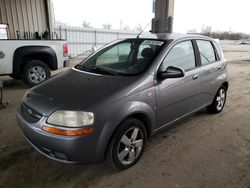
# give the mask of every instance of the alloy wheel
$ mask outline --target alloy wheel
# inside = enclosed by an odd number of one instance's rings
[[[122,136],[118,146],[118,150],[117,152],[119,161],[124,165],[128,165],[134,162],[138,157],[142,151],[143,146],[144,142],[144,138],[142,130],[138,129],[140,128],[132,127],[123,134],[123,136]]]
[[[221,111],[224,106],[226,97],[226,93],[224,89],[222,88],[221,88],[218,93],[216,99],[217,104],[216,107],[218,111]]]
[[[41,82],[45,80],[47,75],[46,76],[46,71],[43,67],[39,66],[35,66],[31,68],[28,73],[29,78],[33,83],[37,83],[36,84]]]

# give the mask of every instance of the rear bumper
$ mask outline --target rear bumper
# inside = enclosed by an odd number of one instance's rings
[[[42,125],[47,121],[43,118],[36,123],[30,123],[26,121],[22,116],[19,108],[17,112],[17,121],[27,141],[38,151],[42,154],[49,158],[60,162],[73,164],[78,163],[91,163],[100,161],[96,155],[97,143],[96,137],[95,133],[87,135],[77,136],[65,136],[53,134],[46,132],[41,129]]]

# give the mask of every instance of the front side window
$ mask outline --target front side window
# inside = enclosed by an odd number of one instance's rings
[[[134,39],[129,39],[121,42],[117,42],[112,45],[110,45],[97,52],[89,58],[84,61],[75,67],[82,70],[95,73],[113,75],[137,75],[143,73],[149,66],[153,61],[162,48],[165,42],[164,41],[156,40]]]
[[[193,46],[191,41],[187,41],[179,43],[172,48],[163,62],[160,69],[162,71],[164,71],[168,68],[166,67],[172,66],[176,67],[181,68],[186,71],[195,68],[195,58]]]
[[[201,40],[197,40],[197,44],[200,52],[201,62],[202,64],[206,64],[211,63],[216,61],[216,59],[214,49],[210,41]]]

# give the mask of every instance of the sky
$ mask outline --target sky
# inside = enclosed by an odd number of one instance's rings
[[[152,0],[69,0],[52,0],[54,6],[55,16],[56,20],[67,23],[68,25],[75,26],[81,26],[83,21],[90,23],[92,27],[102,28],[103,24],[111,24],[113,29],[118,29],[121,27],[128,26],[132,29],[140,24],[143,27],[149,24],[154,16],[152,12]],[[201,31],[202,27],[211,26],[213,31],[226,31],[250,33],[250,26],[249,22],[250,14],[250,0],[239,0],[235,1],[231,0],[175,0],[174,21],[174,32],[185,33],[190,30]]]

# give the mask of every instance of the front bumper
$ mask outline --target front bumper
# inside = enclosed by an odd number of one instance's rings
[[[98,139],[97,133],[93,132],[94,133],[88,135],[74,136],[65,136],[53,134],[46,132],[41,129],[46,122],[46,118],[41,118],[38,122],[34,123],[30,123],[25,120],[22,116],[20,107],[17,112],[17,121],[22,130],[24,135],[27,140],[34,148],[47,157],[60,162],[67,163],[91,163],[100,161],[99,157],[96,156],[96,152]]]

